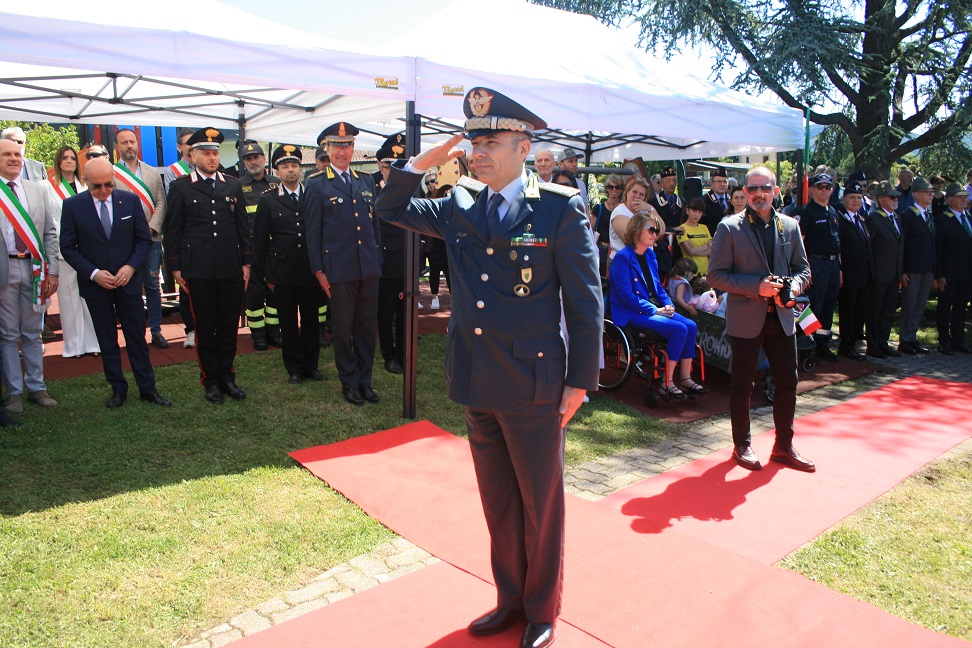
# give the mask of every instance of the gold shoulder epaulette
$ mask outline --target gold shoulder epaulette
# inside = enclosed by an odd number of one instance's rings
[[[323,174],[325,172],[318,170],[308,175],[304,180],[308,180],[319,176]]]
[[[486,184],[468,176],[461,176],[457,182],[457,186],[461,187],[475,194],[477,194],[486,188]]]
[[[277,186],[275,185],[271,185],[270,187],[261,192],[261,195],[264,195],[277,191]]]
[[[569,187],[554,183],[540,183],[540,190],[549,191],[569,198],[580,194],[580,189]]]

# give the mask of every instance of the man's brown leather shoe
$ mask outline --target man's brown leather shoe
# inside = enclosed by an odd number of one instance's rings
[[[735,446],[732,455],[733,460],[740,466],[748,470],[753,471],[761,470],[762,465],[749,445],[745,446]]]
[[[773,449],[770,456],[770,460],[776,462],[781,463],[797,470],[808,472],[815,472],[815,464],[811,461],[801,456],[792,446],[787,450],[782,449],[774,445]]]
[[[472,635],[483,636],[495,634],[503,632],[510,628],[518,622],[525,620],[525,615],[522,609],[512,609],[497,607],[488,613],[476,619],[469,624],[468,630]]]

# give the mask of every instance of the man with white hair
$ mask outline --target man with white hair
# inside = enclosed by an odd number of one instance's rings
[[[552,152],[548,150],[541,150],[536,153],[534,165],[538,175],[540,182],[553,182],[553,173],[556,165]]]
[[[0,139],[7,139],[15,142],[20,146],[23,159],[23,164],[21,175],[23,179],[35,181],[45,181],[47,178],[47,170],[43,163],[37,160],[31,159],[26,157],[26,135],[22,128],[16,126],[3,129],[0,133]]]

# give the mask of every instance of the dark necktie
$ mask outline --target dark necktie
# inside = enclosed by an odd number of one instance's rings
[[[210,178],[206,178],[206,181],[210,187],[211,191],[215,192],[214,191],[215,187],[215,179],[211,177]]]
[[[341,175],[342,179],[348,188],[350,189],[351,185],[350,177],[348,173],[349,172],[342,172]]]
[[[499,193],[494,193],[490,199],[486,217],[487,229],[487,233],[490,238],[500,233],[500,227],[499,208],[505,198]]]
[[[727,210],[728,206],[727,201],[725,195],[723,195],[719,197],[721,206],[722,206],[723,211]]]
[[[863,221],[859,214],[855,214],[854,218],[858,227],[862,234],[862,235],[866,241],[868,237],[867,231]]]
[[[291,192],[290,195],[292,201],[295,206],[299,205],[299,200],[298,196],[296,192]]]
[[[965,230],[969,236],[972,236],[972,228],[969,223],[968,215],[963,212],[963,213],[959,215],[959,219]]]
[[[100,214],[100,218],[106,237],[110,239],[110,236],[112,225],[106,201],[101,201]]]
[[[20,235],[18,231],[14,228],[13,230],[15,239],[15,246],[18,252],[23,253],[27,252],[27,247],[25,242]],[[16,197],[16,189],[17,185],[15,181],[12,181],[7,184]]]

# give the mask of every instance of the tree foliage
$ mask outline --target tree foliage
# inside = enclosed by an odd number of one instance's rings
[[[7,120],[0,120],[0,130],[12,126],[20,126],[26,134],[26,157],[41,161],[48,168],[52,167],[57,150],[62,146],[69,145],[79,149],[79,136],[76,128],[72,126],[54,127],[47,123],[26,122]]]
[[[972,54],[972,0],[914,0],[907,2],[881,0],[533,0],[541,4],[594,15],[606,23],[620,26],[635,21],[641,28],[641,47],[671,55],[686,45],[705,44],[717,54],[713,74],[733,73],[732,86],[740,90],[771,90],[786,104],[803,110],[809,105],[811,122],[840,129],[850,143],[856,169],[865,171],[872,177],[885,177],[895,161],[910,153],[963,136],[972,124],[972,72],[969,65]]]

